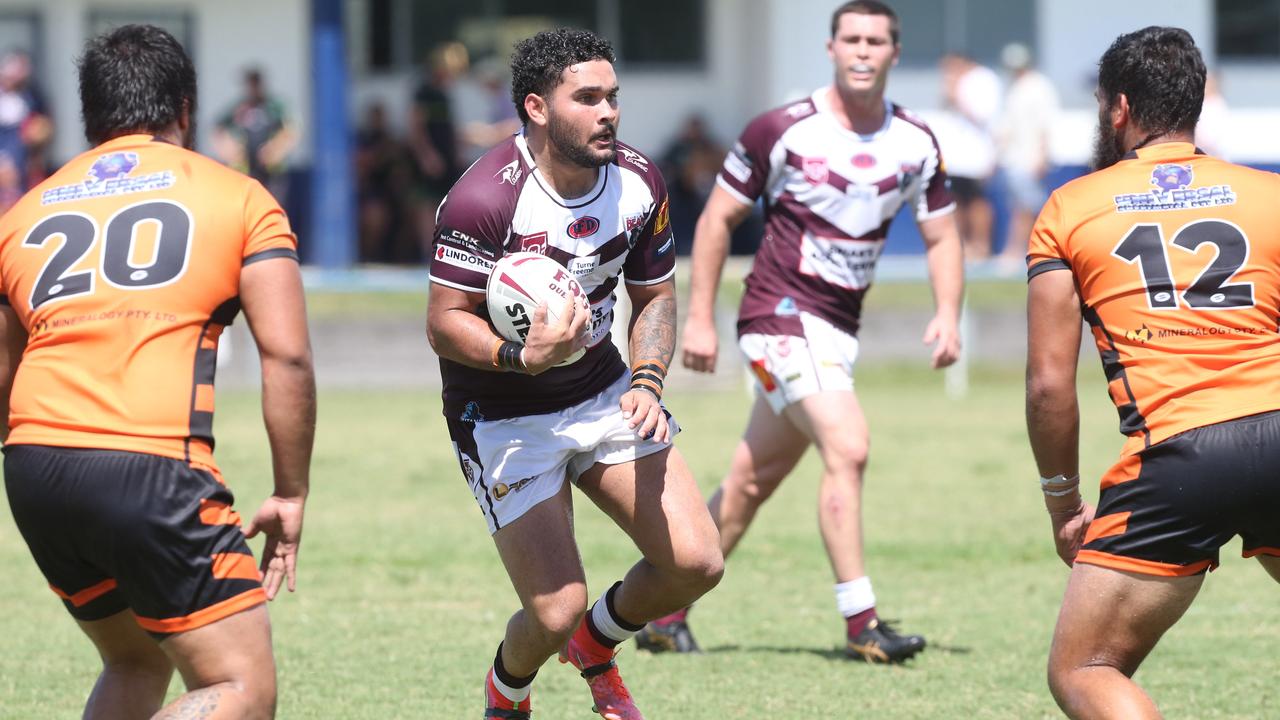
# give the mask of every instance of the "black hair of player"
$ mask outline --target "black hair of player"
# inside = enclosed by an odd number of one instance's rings
[[[1107,109],[1112,107],[1122,92],[1127,98],[1133,124],[1152,135],[1160,135],[1176,132],[1192,133],[1200,117],[1206,79],[1206,69],[1202,56],[1191,35],[1184,28],[1151,26],[1118,37],[1103,55],[1099,63],[1098,87]]]
[[[560,28],[544,31],[517,43],[511,59],[512,99],[521,122],[527,125],[529,118],[524,106],[524,100],[530,93],[545,98],[562,82],[564,70],[573,65],[594,60],[605,60],[611,63],[616,61],[615,54],[609,41],[588,30],[573,28]]]
[[[119,27],[90,39],[77,63],[81,104],[86,137],[93,146],[127,134],[160,132],[177,122],[185,109],[194,118],[197,92],[196,75],[193,63],[179,42],[168,32],[153,25],[130,24]]]
[[[877,15],[889,18],[890,26],[890,34],[893,42],[896,46],[900,41],[900,26],[898,17],[894,10],[886,4],[875,0],[852,0],[841,5],[833,13],[831,21],[831,38],[835,38],[841,16],[848,14]]]

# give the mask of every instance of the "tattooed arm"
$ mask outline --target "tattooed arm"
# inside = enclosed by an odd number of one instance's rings
[[[674,279],[654,285],[640,285],[630,284],[626,285],[633,307],[629,331],[629,341],[632,378],[631,388],[621,399],[621,408],[630,425],[643,437],[651,437],[660,442],[669,442],[670,432],[665,412],[659,403],[665,376],[674,352],[676,321],[676,305]]]

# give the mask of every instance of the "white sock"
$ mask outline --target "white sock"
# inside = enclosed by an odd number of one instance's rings
[[[625,629],[609,610],[608,591],[597,600],[591,609],[591,622],[595,629],[608,638],[620,643],[632,637],[638,630]],[[613,591],[612,587],[609,592]]]
[[[495,688],[505,697],[514,703],[521,703],[528,699],[531,693],[532,682],[521,688],[513,688],[503,683],[496,671],[492,675],[492,680]]]
[[[875,607],[876,601],[869,577],[864,576],[854,580],[834,585],[837,605],[843,617],[847,618],[859,613]]]

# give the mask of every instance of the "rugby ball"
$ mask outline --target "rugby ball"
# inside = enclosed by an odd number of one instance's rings
[[[553,323],[558,320],[567,299],[572,298],[585,309],[589,309],[586,293],[574,277],[564,266],[544,255],[532,252],[517,252],[505,256],[495,263],[486,287],[486,298],[491,322],[499,335],[505,339],[524,343],[534,320],[534,312],[539,304],[547,304],[547,323]],[[584,347],[556,365],[568,365],[580,359],[586,352]]]

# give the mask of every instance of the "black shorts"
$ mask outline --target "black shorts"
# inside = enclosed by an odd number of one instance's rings
[[[1079,561],[1147,575],[1168,576],[1194,575],[1218,566],[1220,547],[1236,535],[1242,536],[1244,557],[1262,554],[1280,557],[1280,412],[1270,412],[1198,428],[1174,436],[1132,455],[1124,457],[1104,475],[1097,512],[1078,557]]]
[[[266,601],[253,556],[243,537],[238,514],[232,509],[233,495],[215,475],[176,459],[130,452],[17,445],[4,448],[5,484],[13,517],[43,575],[76,620],[95,621],[132,608],[141,627],[158,637],[198,628]]]

